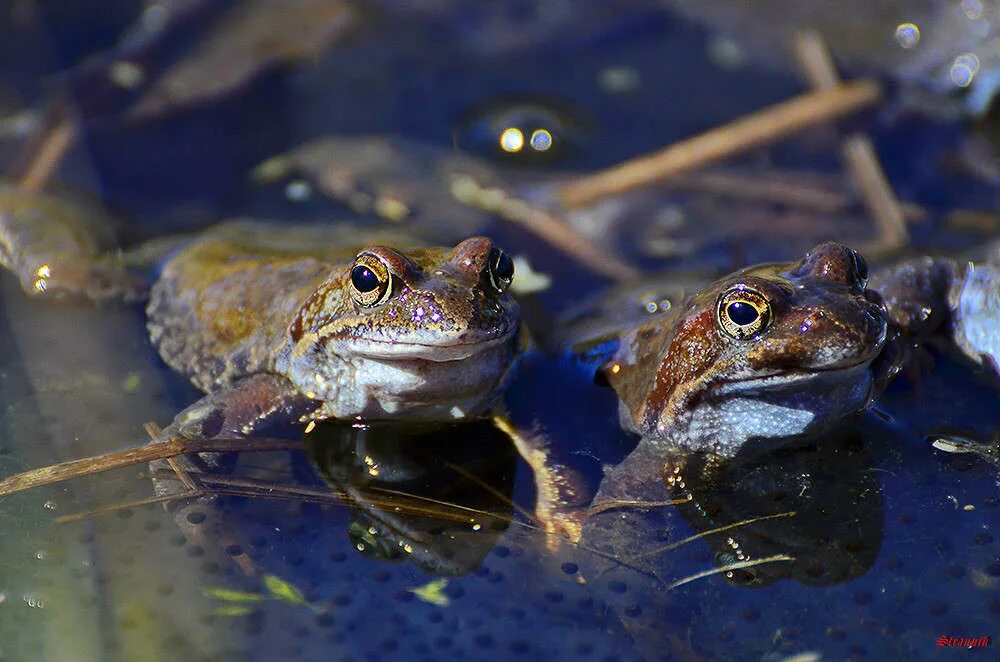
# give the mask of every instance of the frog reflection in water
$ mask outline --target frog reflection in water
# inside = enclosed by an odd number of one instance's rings
[[[641,435],[637,448],[619,465],[607,470],[594,501],[595,506],[616,501],[665,500],[664,480],[683,465],[683,457],[693,452],[707,453],[720,460],[752,457],[816,434],[865,409],[882,388],[900,371],[905,342],[942,338],[978,364],[995,367],[998,350],[995,327],[1000,311],[997,270],[989,265],[976,269],[948,259],[917,259],[876,275],[877,289],[867,289],[868,267],[859,253],[834,242],[815,247],[799,263],[763,265],[747,268],[711,284],[665,315],[654,317],[622,333],[616,354],[599,372],[618,394],[622,427]],[[580,508],[580,486],[572,472],[554,458],[543,440],[534,440],[523,453],[536,471],[539,516],[574,539],[580,536],[589,511]]]
[[[497,401],[516,354],[520,310],[506,291],[513,277],[513,262],[486,237],[469,238],[453,248],[418,248],[404,251],[379,245],[347,250],[337,240],[353,234],[344,228],[237,222],[220,226],[174,250],[150,291],[147,315],[150,338],[165,362],[208,395],[178,415],[161,436],[193,439],[236,438],[251,435],[267,425],[352,417],[435,420],[450,420],[482,416]],[[35,294],[102,299],[129,280],[107,265],[116,264],[57,225],[48,229],[62,241],[50,242],[32,218],[15,215],[0,216],[0,261],[20,276],[24,289]],[[79,279],[63,277],[62,266]]]

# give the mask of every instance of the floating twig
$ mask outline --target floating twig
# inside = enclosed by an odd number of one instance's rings
[[[738,528],[754,523],[767,520],[788,517],[792,517],[797,514],[794,510],[785,512],[752,518],[747,519],[712,529],[709,529],[667,545],[653,549],[634,558],[641,558],[655,556],[678,548],[702,538],[719,533]]]
[[[634,159],[563,185],[560,198],[567,207],[576,207],[592,203],[602,198],[627,192],[778,140],[808,127],[827,122],[875,104],[882,97],[878,84],[863,80],[798,96],[688,139],[681,141],[653,154]]]
[[[628,508],[632,508],[642,510],[647,510],[685,504],[691,502],[693,497],[687,496],[682,498],[658,501],[629,500],[619,499],[614,499],[600,502],[592,505],[587,512],[588,517],[612,510]]]
[[[882,247],[886,249],[896,248],[907,244],[909,239],[903,210],[892,189],[881,166],[871,141],[865,134],[853,133],[844,139],[841,148],[842,157],[860,193],[865,206],[877,224]],[[841,83],[831,56],[821,36],[813,30],[798,32],[794,41],[794,51],[809,82],[816,90],[833,90]]]
[[[477,485],[492,495],[503,503],[510,506],[534,525],[539,526],[539,523],[532,513],[521,505],[516,502],[509,496],[474,474],[455,464],[445,461],[444,465],[457,473],[461,476]]]
[[[175,457],[184,453],[207,452],[257,451],[284,450],[300,447],[300,442],[283,439],[237,439],[193,440],[173,438],[164,441],[149,443],[144,446],[56,464],[13,475],[0,482],[0,497],[20,491],[108,471],[114,469]]]
[[[550,245],[562,251],[596,272],[616,280],[626,280],[638,277],[641,273],[633,266],[579,232],[563,219],[519,197],[500,187],[482,185],[471,175],[464,174],[453,177],[450,188],[451,194],[457,201],[494,214],[532,233]]]
[[[714,575],[774,562],[786,562],[795,561],[795,557],[787,555],[779,554],[764,558],[734,563],[709,570],[703,571],[674,582],[667,587],[667,591],[672,590],[691,582]]]
[[[168,457],[166,461],[177,477],[179,481],[183,484],[187,491],[193,493],[199,491],[199,487],[190,476],[184,467],[178,461],[176,457]],[[143,426],[153,443],[162,438],[162,429],[154,422],[148,422]]]
[[[842,193],[836,187],[827,185],[819,173],[801,171],[777,171],[770,169],[760,174],[734,170],[712,170],[704,172],[695,172],[671,178],[663,183],[667,186],[684,190],[752,201],[761,203],[803,208],[824,213],[845,212],[858,203],[856,197]],[[919,223],[927,218],[927,211],[919,205],[900,202],[905,219],[909,223]]]

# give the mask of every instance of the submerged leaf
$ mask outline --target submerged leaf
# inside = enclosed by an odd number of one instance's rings
[[[210,587],[203,589],[203,594],[207,597],[230,602],[257,602],[266,599],[261,594],[245,592],[217,587]]]
[[[127,374],[121,383],[122,390],[128,393],[135,393],[140,388],[142,380],[141,375],[137,372],[134,371]]]
[[[431,581],[422,586],[408,590],[412,593],[419,599],[430,604],[442,607],[447,607],[450,603],[450,598],[443,592],[448,583],[448,578],[442,578]]]
[[[303,594],[299,589],[279,577],[272,575],[266,575],[264,578],[264,584],[267,590],[273,595],[278,598],[294,604],[307,604]]]
[[[254,612],[254,608],[248,606],[238,605],[226,605],[228,606],[221,607],[213,611],[212,613],[217,616],[229,617],[244,616],[248,615]]]
[[[226,13],[190,54],[172,67],[143,95],[131,110],[132,116],[149,117],[220,97],[246,84],[263,72],[277,65],[314,57],[322,53],[331,42],[353,24],[354,16],[343,0],[256,0],[238,4]]]

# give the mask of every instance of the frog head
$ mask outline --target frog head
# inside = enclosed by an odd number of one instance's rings
[[[384,246],[372,246],[359,251],[353,261],[334,271],[304,303],[289,326],[285,345],[278,362],[279,369],[306,395],[324,401],[324,415],[339,417],[455,419],[478,414],[496,400],[515,357],[520,316],[518,307],[507,291],[515,274],[512,259],[487,238],[474,236],[451,248],[423,248],[404,251]]]
[[[616,357],[604,368],[608,380],[620,396],[623,425],[647,438],[684,449],[709,451],[732,457],[751,440],[782,439],[813,432],[867,406],[872,390],[872,364],[885,343],[887,327],[885,313],[877,296],[866,291],[868,269],[860,254],[837,243],[826,243],[813,248],[799,263],[758,265],[729,275],[693,295],[669,322],[648,322],[625,335]]]

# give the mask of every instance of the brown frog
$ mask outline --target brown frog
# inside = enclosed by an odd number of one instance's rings
[[[856,251],[834,242],[816,246],[798,263],[768,264],[747,268],[714,282],[677,305],[622,332],[615,356],[598,371],[618,395],[622,427],[641,436],[638,446],[621,464],[607,469],[590,510],[579,507],[588,501],[578,480],[543,439],[519,440],[522,453],[536,471],[539,517],[576,540],[587,517],[614,502],[654,502],[669,499],[663,487],[677,463],[692,452],[706,453],[721,461],[758,455],[822,431],[867,408],[875,396],[900,371],[908,344],[942,340],[980,365],[996,366],[1000,351],[995,329],[1000,317],[1000,269],[988,260],[977,265],[947,258],[919,258],[880,272],[874,279],[882,293],[868,288],[868,265]]]
[[[383,246],[325,252],[315,247],[304,254],[268,240],[278,228],[241,224],[202,236],[169,260],[153,287],[147,312],[150,337],[167,364],[204,391],[241,390],[240,381],[260,375],[283,401],[300,401],[309,412],[308,418],[412,418],[446,420],[479,415],[493,403],[515,356],[519,308],[506,291],[513,277],[513,261],[484,237],[470,238],[453,248],[420,248],[403,251]]]
[[[25,291],[42,297],[137,298],[147,294],[132,266],[151,256],[164,256],[161,270],[148,293],[147,321],[150,337],[165,362],[208,395],[179,414],[160,437],[203,440],[246,437],[266,426],[332,418],[451,420],[479,417],[497,401],[516,356],[520,309],[507,292],[514,275],[512,260],[486,237],[469,238],[453,248],[424,247],[402,250],[379,244],[345,250],[342,239],[364,237],[357,228],[304,226],[246,221],[224,224],[196,238],[166,241],[130,254],[103,253],[87,235],[65,225],[54,214],[30,214],[21,209],[0,216],[0,261],[19,276]]]
[[[652,441],[691,450],[707,450],[723,456],[734,456],[751,438],[785,438],[810,432],[865,406],[872,396],[872,361],[879,355],[887,336],[887,320],[879,301],[866,292],[867,266],[859,253],[837,244],[824,244],[814,249],[798,264],[762,265],[744,269],[701,290],[671,316],[649,320],[622,335],[620,349],[603,372],[621,399],[622,426]]]

